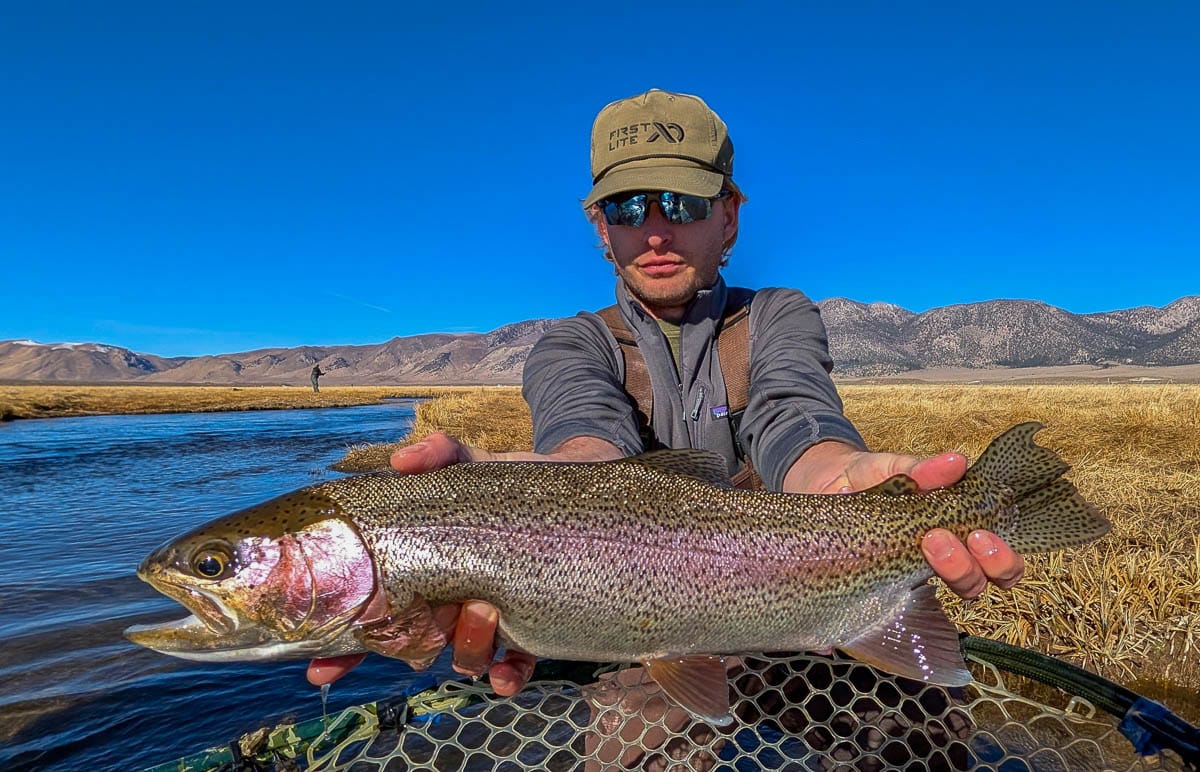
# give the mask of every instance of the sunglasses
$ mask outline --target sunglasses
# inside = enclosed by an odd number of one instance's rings
[[[723,190],[712,198],[666,191],[655,193],[642,192],[630,194],[619,200],[608,199],[598,202],[608,225],[617,225],[629,227],[640,227],[644,223],[652,196],[656,197],[664,216],[670,224],[685,224],[708,219],[712,213],[712,203],[729,195],[729,190]]]

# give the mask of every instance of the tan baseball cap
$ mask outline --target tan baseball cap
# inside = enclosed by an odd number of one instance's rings
[[[659,191],[666,190],[708,197],[717,196],[726,178],[732,175],[733,147],[725,122],[697,96],[652,89],[642,94],[610,103],[601,110],[593,125],[591,151],[592,189],[584,201],[585,208],[618,193],[642,190]]]

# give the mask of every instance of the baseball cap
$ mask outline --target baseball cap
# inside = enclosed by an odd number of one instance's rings
[[[593,126],[591,148],[592,189],[584,201],[585,208],[618,193],[637,190],[670,191],[706,197],[716,196],[722,188],[725,178],[732,175],[733,148],[725,123],[701,98],[691,95],[652,89],[645,93],[610,103],[599,112]]]

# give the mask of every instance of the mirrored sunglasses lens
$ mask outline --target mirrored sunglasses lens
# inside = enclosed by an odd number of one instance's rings
[[[677,218],[672,222],[687,223],[704,220],[711,216],[711,201],[707,198],[691,195],[677,194]]]
[[[631,227],[638,227],[644,222],[647,200],[646,194],[637,194],[622,201],[606,201],[603,209],[608,225],[619,225]]]

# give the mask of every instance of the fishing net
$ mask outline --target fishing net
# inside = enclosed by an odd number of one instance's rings
[[[976,681],[967,687],[946,689],[888,675],[853,660],[805,655],[747,657],[730,671],[729,680],[735,723],[719,729],[696,721],[664,698],[637,667],[580,675],[578,665],[563,664],[570,678],[545,677],[545,670],[516,698],[496,698],[485,685],[451,681],[397,701],[350,708],[320,722],[284,728],[232,746],[234,769],[278,768],[363,772],[411,770],[589,770],[593,769],[808,770],[844,772],[863,770],[1073,770],[1196,769],[1183,752],[1148,743],[1136,752],[1121,719],[1085,700],[999,668],[977,655],[967,655]],[[221,768],[211,757],[159,767],[182,771]],[[1196,730],[1167,712],[1185,734]]]

